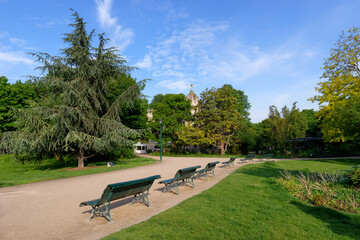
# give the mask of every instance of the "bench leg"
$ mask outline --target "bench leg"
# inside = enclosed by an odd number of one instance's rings
[[[148,206],[149,207],[150,205],[148,197],[149,190],[146,191],[141,193],[139,193],[134,195],[134,198],[131,204],[131,205],[135,203],[142,203]]]
[[[181,184],[182,185],[186,185],[186,183],[189,183],[194,189],[195,185],[193,179],[193,177],[189,177],[189,178],[183,180]]]
[[[215,169],[211,169],[213,170],[209,171],[209,174],[213,176],[214,178],[215,176]]]
[[[104,203],[103,205],[99,206],[92,206],[92,210],[91,215],[89,219],[90,220],[96,216],[101,216],[108,220],[111,224],[112,221],[110,215],[110,211],[109,207],[110,203],[109,201],[108,204]]]
[[[229,163],[222,163],[223,164],[223,168],[224,167],[230,166]]]
[[[173,189],[177,195],[179,195],[179,191],[178,189],[177,182],[169,184],[165,184],[165,189],[164,187],[163,193],[167,191],[169,191]]]
[[[205,172],[204,173],[198,174],[197,174],[196,178],[198,179],[202,177],[204,177],[206,180],[207,182],[208,180],[207,174],[209,173]]]

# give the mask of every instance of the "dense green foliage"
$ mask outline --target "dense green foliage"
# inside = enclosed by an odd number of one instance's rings
[[[105,154],[115,151],[120,148],[132,147],[133,139],[139,136],[139,132],[132,129],[123,124],[121,120],[122,111],[134,107],[134,100],[138,98],[144,82],[134,83],[119,95],[112,98],[108,87],[115,81],[128,77],[132,68],[125,65],[126,61],[118,54],[116,48],[105,48],[107,40],[102,33],[98,35],[98,46],[93,46],[94,31],[87,33],[86,24],[77,13],[73,11],[74,23],[69,25],[74,29],[71,33],[65,34],[64,41],[69,46],[61,50],[60,56],[51,56],[46,53],[32,53],[43,66],[39,67],[45,75],[43,79],[49,91],[40,104],[33,102],[30,107],[19,112],[19,130],[8,136],[8,148],[18,154],[36,155],[43,154],[54,154],[58,156],[64,153],[72,153],[77,158],[79,167],[83,167],[85,160],[96,154]]]
[[[147,126],[147,117],[146,112],[147,114],[148,103],[145,98],[136,98],[131,106],[122,106],[122,109],[120,113],[120,118],[122,123],[128,127],[134,129],[145,129]],[[110,100],[110,103],[114,103],[119,96],[125,92],[131,87],[137,84],[135,79],[131,77],[131,75],[127,73],[122,73],[110,81],[107,81],[107,85],[108,89],[106,97]],[[139,96],[144,87],[143,84],[142,89],[138,89]]]
[[[29,161],[22,163],[16,160],[12,154],[0,154],[0,187],[4,187],[24,184],[70,177],[79,176],[98,173],[118,170],[142,166],[155,163],[156,161],[152,159],[136,157],[132,159],[113,159],[114,167],[106,167],[107,159],[100,160],[96,162],[92,162],[88,164],[89,168],[76,170],[77,163],[76,159],[70,156],[64,157],[64,161],[59,161],[54,158],[48,159],[44,159],[40,162],[33,161]]]
[[[315,111],[312,109],[305,109],[301,111],[305,117],[308,124],[308,128],[306,132],[306,137],[320,137],[322,136],[320,126],[320,121],[316,116],[316,111]]]
[[[191,121],[191,105],[189,100],[187,100],[184,94],[157,94],[153,99],[150,105],[153,115],[153,119],[149,122],[149,126],[151,130],[149,137],[153,140],[159,141],[160,131],[160,120],[162,121],[163,131],[162,130],[163,137],[163,141],[166,143],[171,142],[173,148],[177,147],[174,145],[177,141],[177,137],[176,133],[187,121]]]
[[[201,95],[197,108],[197,112],[195,114],[194,126],[204,132],[204,143],[216,146],[220,150],[220,154],[224,155],[230,142],[230,138],[234,135],[236,130],[244,124],[244,120],[237,110],[238,104],[238,99],[233,96],[234,89],[225,86],[224,88],[218,88],[206,89]]]
[[[5,76],[1,76],[0,79],[0,133],[6,131],[12,131],[16,129],[14,115],[15,112],[14,109],[19,108],[21,109],[29,106],[28,100],[36,100],[39,96],[41,89],[40,84],[33,82],[29,81],[25,83],[18,81],[14,84],[10,84]]]
[[[247,121],[248,122],[250,122],[250,117],[249,119],[251,105],[249,101],[248,102],[248,97],[243,91],[235,89],[229,84],[225,84],[220,88],[222,89],[231,92],[232,96],[234,96],[236,99],[236,111],[239,112],[243,119]]]
[[[352,165],[358,164],[360,160],[321,160],[317,161],[296,161],[270,162],[261,164],[249,165],[240,168],[235,172],[210,189],[183,202],[178,205],[159,214],[146,221],[122,230],[103,239],[357,239],[360,234],[360,215],[342,213],[335,210],[311,205],[296,199],[278,185],[275,180],[279,175],[279,170],[324,171],[347,169]]]
[[[360,134],[359,122],[360,110],[360,103],[359,99],[360,95],[360,33],[358,28],[352,28],[347,33],[343,32],[336,44],[335,48],[331,49],[329,57],[324,61],[324,72],[322,76],[326,81],[319,83],[319,87],[315,89],[320,93],[310,100],[319,102],[320,108],[318,116],[321,120],[321,128],[324,140],[332,142],[336,142],[350,140],[359,140]],[[351,121],[353,117],[355,122]]]
[[[306,132],[308,128],[308,125],[306,117],[299,110],[296,106],[296,101],[290,111],[285,105],[282,109],[280,113],[275,106],[270,106],[269,115],[269,127],[271,128],[270,133],[271,133],[270,137],[272,141],[278,149],[283,151],[288,148],[289,144],[289,139],[302,138],[306,136]]]

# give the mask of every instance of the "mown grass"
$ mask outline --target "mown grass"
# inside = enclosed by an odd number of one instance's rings
[[[269,162],[241,167],[233,174],[223,180],[212,188],[183,202],[176,206],[144,222],[122,230],[106,237],[104,239],[206,239],[360,239],[360,216],[341,212],[323,207],[312,206],[293,197],[278,185],[275,180],[279,175],[279,170],[324,171],[347,169],[351,166],[359,164],[360,160],[321,160]],[[166,194],[163,199],[166,201]]]
[[[213,154],[199,153],[201,152],[196,153],[182,154],[178,154],[166,152],[163,152],[162,156],[175,157],[195,157],[212,158],[230,158],[232,157],[243,158],[246,156],[244,155],[237,155],[231,154],[227,155]],[[154,152],[149,154],[152,156],[160,156],[160,152]]]
[[[115,165],[114,167],[107,167],[105,162],[98,162],[95,164],[90,164],[95,168],[88,168],[76,170],[74,164],[70,164],[75,170],[69,170],[69,165],[58,161],[55,159],[48,159],[44,160],[40,163],[31,162],[27,162],[23,164],[15,161],[12,155],[8,155],[0,154],[0,187],[12,186],[43,181],[65,178],[72,177],[118,170],[151,164],[156,162],[156,160],[145,158],[135,157],[134,159],[130,159],[113,161]]]

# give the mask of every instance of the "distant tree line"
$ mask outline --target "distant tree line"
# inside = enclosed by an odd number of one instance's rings
[[[148,139],[159,142],[161,120],[163,139],[167,151],[178,153],[193,151],[213,152],[222,154],[273,153],[281,155],[297,154],[301,156],[332,155],[346,155],[358,153],[360,133],[360,62],[359,30],[354,28],[342,34],[335,48],[331,50],[329,59],[325,59],[323,79],[318,88],[319,95],[315,96],[310,100],[319,102],[321,110],[315,111],[310,109],[300,110],[294,102],[291,108],[284,106],[280,109],[276,106],[270,106],[268,118],[259,123],[251,123],[250,112],[251,105],[246,94],[230,85],[226,84],[220,88],[205,89],[200,95],[199,103],[194,109],[183,94],[157,94],[149,104],[141,92],[145,85],[145,81],[138,81],[131,76],[132,67],[127,65],[125,60],[114,47],[107,47],[107,40],[104,34],[95,35],[94,30],[88,32],[84,20],[73,10],[72,32],[64,35],[64,41],[67,47],[61,50],[59,56],[52,56],[46,53],[32,53],[33,57],[42,65],[38,68],[43,72],[43,77],[35,77],[24,83],[19,81],[11,85],[5,76],[0,77],[0,149],[11,151],[19,159],[41,159],[45,157],[55,157],[60,161],[66,156],[73,156],[77,161],[79,167],[83,167],[87,159],[122,157],[132,156],[134,141]],[[153,119],[149,121],[146,114],[148,109],[152,109]],[[95,36],[97,44],[93,45]]]

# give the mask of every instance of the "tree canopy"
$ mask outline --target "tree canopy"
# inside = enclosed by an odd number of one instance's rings
[[[207,89],[202,93],[199,102],[198,109],[195,115],[195,126],[201,129],[205,134],[206,143],[207,142],[219,148],[222,156],[224,155],[230,142],[230,138],[234,135],[235,131],[243,124],[243,119],[237,109],[237,99],[233,96],[231,87]]]
[[[191,114],[191,105],[189,100],[187,100],[184,94],[158,94],[154,96],[154,97],[150,105],[153,115],[153,119],[150,121],[149,126],[152,132],[151,136],[152,140],[159,141],[160,120],[162,120],[163,132],[162,131],[164,141],[169,142],[176,143],[177,139],[176,132],[184,125],[186,121],[190,121],[192,119]]]
[[[244,92],[240,90],[234,89],[232,85],[228,84],[224,84],[221,89],[230,91],[233,97],[235,97],[236,101],[236,110],[239,112],[243,119],[247,121],[248,122],[250,122],[250,118],[249,117],[250,113],[249,113],[251,106],[250,102],[248,101],[248,97]]]
[[[360,70],[359,66],[360,62],[360,34],[358,28],[354,28],[342,33],[334,48],[330,52],[330,57],[326,58],[324,64],[324,72],[322,76],[326,81],[319,83],[316,89],[319,93],[310,100],[316,101],[320,104],[320,109],[317,115],[320,120],[321,118],[321,126],[324,140],[331,142],[335,142],[344,141],[348,139],[353,139],[355,131],[359,136],[360,130],[357,126],[350,131],[349,127],[354,125],[349,125],[345,118],[349,113],[351,116],[351,110],[357,111],[357,103],[360,96]]]
[[[132,146],[134,138],[138,136],[139,132],[128,127],[122,123],[121,114],[123,109],[132,107],[135,99],[139,97],[139,91],[144,83],[140,82],[129,87],[116,97],[109,99],[109,84],[122,76],[129,76],[132,67],[125,65],[126,61],[118,53],[116,47],[105,48],[107,40],[104,34],[98,34],[98,46],[93,46],[93,40],[95,33],[93,29],[89,34],[86,29],[86,22],[73,10],[74,23],[69,24],[74,30],[70,33],[65,34],[64,41],[69,46],[61,50],[60,56],[52,56],[46,53],[33,53],[32,55],[43,65],[38,68],[45,74],[42,78],[49,90],[48,95],[43,99],[42,104],[32,103],[28,109],[19,111],[18,118],[20,129],[10,135],[9,147],[17,153],[46,153],[69,152],[74,154],[78,161],[78,167],[84,167],[84,160],[98,153],[104,153],[113,151],[122,146]]]
[[[0,132],[10,131],[14,131],[16,128],[14,114],[14,109],[19,108],[21,109],[29,106],[28,100],[34,100],[38,98],[41,90],[38,84],[30,81],[23,83],[19,81],[13,84],[10,84],[5,76],[1,76],[0,79]]]
[[[276,144],[276,147],[281,150],[285,150],[289,145],[288,140],[291,139],[302,138],[306,136],[306,132],[308,128],[308,125],[306,117],[296,106],[296,102],[294,102],[291,110],[285,105],[279,112],[277,107],[273,105],[269,107],[269,124],[267,124],[267,127],[270,128],[270,135],[274,144]]]

